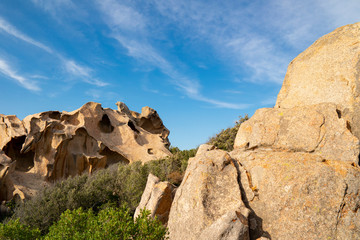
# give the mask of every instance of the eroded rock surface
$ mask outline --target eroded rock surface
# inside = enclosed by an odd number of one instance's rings
[[[221,150],[210,150],[214,148],[208,145],[204,145],[199,148],[197,155],[189,160],[189,164],[181,184],[177,190],[175,196],[170,212],[168,226],[171,240],[184,239],[205,239],[213,234],[210,239],[248,239],[248,235],[247,216],[249,212],[242,201],[240,187],[238,182],[239,178],[239,172],[236,165],[228,154]],[[238,234],[237,238],[228,238],[225,236],[234,236]],[[238,228],[231,230],[232,226]]]
[[[112,164],[120,162],[129,163],[136,161],[145,162],[166,157],[172,155],[168,149],[170,144],[168,138],[169,133],[156,111],[148,107],[144,107],[141,113],[130,111],[124,103],[117,103],[119,110],[103,109],[99,103],[89,102],[77,110],[70,112],[49,111],[28,116],[21,122],[16,116],[0,115],[0,148],[16,165],[15,172],[20,173],[16,176],[19,181],[28,175],[33,175],[35,179],[54,180],[76,175],[86,172],[90,173],[97,169],[104,168]]]

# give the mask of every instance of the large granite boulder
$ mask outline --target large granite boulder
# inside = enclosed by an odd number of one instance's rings
[[[227,153],[221,150],[212,150],[212,147],[208,145],[202,145],[199,149],[197,155],[189,160],[189,164],[181,184],[177,190],[175,196],[170,212],[168,224],[169,232],[169,236],[171,240],[185,239],[189,240],[196,239],[249,239],[247,219],[249,212],[241,199],[241,190],[238,182],[240,173],[236,164]]]
[[[39,178],[52,181],[70,176],[74,176],[85,172],[90,173],[97,169],[101,169],[118,162],[129,163],[136,161],[145,162],[170,156],[171,154],[168,148],[170,144],[168,138],[169,133],[156,111],[148,107],[144,107],[141,113],[131,112],[124,103],[118,102],[118,110],[103,108],[99,103],[89,102],[73,112],[50,111],[28,116],[21,122],[16,116],[0,115],[0,149],[16,164],[15,171],[11,175],[17,174],[18,184],[23,186],[29,183],[28,179],[22,185],[21,181],[30,176],[35,176],[37,186]]]
[[[360,56],[360,22],[341,27],[319,39],[307,49],[294,59],[289,65],[284,82],[277,99],[275,108],[290,108],[327,102],[336,104],[343,114],[346,119],[350,122],[354,135],[360,138],[360,101],[359,97],[360,93],[360,76],[359,72]]]

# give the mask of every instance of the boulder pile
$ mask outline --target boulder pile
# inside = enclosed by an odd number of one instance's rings
[[[90,173],[97,169],[101,169],[118,162],[129,163],[136,161],[145,162],[166,157],[172,155],[168,149],[170,145],[168,138],[169,131],[164,125],[156,111],[148,107],[144,107],[141,113],[130,111],[124,103],[117,102],[118,110],[104,108],[98,103],[88,102],[79,109],[72,112],[49,111],[28,116],[22,121],[15,116],[0,115],[0,182],[1,186],[0,201],[9,200],[16,194],[23,198],[33,195],[46,182],[77,175],[86,172]]]
[[[258,239],[295,240],[310,239],[360,239],[360,169],[359,165],[360,137],[360,22],[339,28],[318,40],[290,63],[286,76],[275,107],[257,110],[253,117],[241,125],[236,137],[233,151],[227,152],[216,149],[209,145],[202,145],[194,158],[191,158],[182,183],[177,189],[170,210],[168,224],[170,240],[187,239],[239,240]]]

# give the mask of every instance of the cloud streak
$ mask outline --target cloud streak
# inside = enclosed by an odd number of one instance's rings
[[[148,31],[146,22],[149,21],[144,15],[129,6],[124,5],[112,0],[107,0],[103,1],[97,1],[104,19],[111,32],[110,36],[118,41],[127,51],[127,55],[139,61],[150,65],[158,69],[170,78],[169,80],[177,89],[188,97],[195,100],[205,102],[213,105],[216,107],[236,109],[240,109],[248,107],[250,105],[242,104],[232,104],[208,98],[202,95],[200,90],[201,86],[199,81],[193,78],[190,78],[181,73],[156,49],[149,43]]]
[[[87,67],[83,66],[81,66],[77,63],[72,60],[68,60],[64,59],[64,65],[66,70],[74,76],[80,77],[83,81],[88,83],[92,85],[95,85],[101,87],[108,85],[108,83],[100,81],[100,80],[93,78],[91,73],[93,70]]]
[[[21,32],[17,30],[17,29],[2,18],[0,16],[0,29],[10,35],[30,44],[42,49],[47,52],[52,54],[54,53],[52,49],[49,47],[27,36]]]
[[[72,60],[68,59],[64,57],[59,53],[48,46],[38,41],[37,41],[23,33],[2,18],[0,16],[0,29],[6,33],[27,43],[39,48],[45,51],[59,59],[63,64],[65,69],[71,76],[80,78],[84,82],[93,85],[101,87],[108,85],[108,83],[99,80],[93,77],[91,73],[93,70],[87,67],[81,65]],[[17,78],[20,79],[22,78]]]
[[[301,1],[291,0],[268,1],[264,2],[251,1],[245,5],[242,1],[193,1],[185,3],[177,0],[151,0],[157,9],[167,20],[165,20],[178,28],[186,37],[196,41],[208,43],[223,61],[227,65],[232,67],[234,73],[242,74],[244,70],[249,72],[244,80],[261,83],[268,82],[281,84],[288,64],[292,59],[318,38],[337,27],[357,21],[360,5],[358,0],[341,1],[335,0],[330,0],[325,3],[321,0],[312,1],[308,0]]]
[[[16,81],[17,82],[23,87],[27,89],[32,91],[36,91],[36,92],[41,90],[39,86],[38,86],[36,82],[32,81],[25,77],[19,74],[10,66],[8,62],[3,59],[0,58],[0,72],[4,75]]]

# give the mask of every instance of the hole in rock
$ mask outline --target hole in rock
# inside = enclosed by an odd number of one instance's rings
[[[99,129],[103,132],[106,133],[111,133],[114,129],[114,128],[111,124],[111,122],[107,114],[104,114],[102,117],[102,119],[98,124]]]
[[[6,145],[3,149],[3,150],[7,156],[11,158],[12,160],[16,160],[16,165],[15,169],[19,171],[25,172],[29,170],[33,167],[34,167],[34,152],[30,151],[26,153],[22,153],[20,152],[22,148],[23,143],[25,142],[26,136],[22,136],[20,137],[16,137],[11,139]]]
[[[19,128],[21,126],[19,124],[15,123],[11,123],[11,127],[15,128]]]
[[[158,134],[162,132],[164,125],[159,121],[156,122],[154,126],[154,124],[152,120],[142,117],[140,121],[138,122],[140,122],[139,126],[149,132],[154,134]]]
[[[338,118],[341,118],[342,116],[342,114],[340,110],[336,109],[336,112],[338,116]]]
[[[349,121],[346,121],[346,127],[352,134],[351,126]]]
[[[149,148],[147,151],[149,155],[153,155],[154,153],[152,148]]]
[[[64,113],[61,117],[61,121],[64,121],[65,124],[75,125],[75,126],[80,124],[80,121],[76,118],[78,118],[78,113],[77,113],[73,115],[64,115]]]
[[[137,133],[140,133],[136,128],[134,124],[130,119],[128,122],[128,126],[134,131]]]
[[[53,119],[60,120],[61,116],[61,113],[57,111],[48,111],[50,112],[45,112],[40,114],[41,117],[48,115],[49,118]]]
[[[127,158],[120,154],[116,152],[111,150],[107,147],[106,147],[99,153],[102,155],[106,156],[107,158],[107,167],[113,164],[119,163],[120,162],[124,163],[129,164],[130,162]]]

